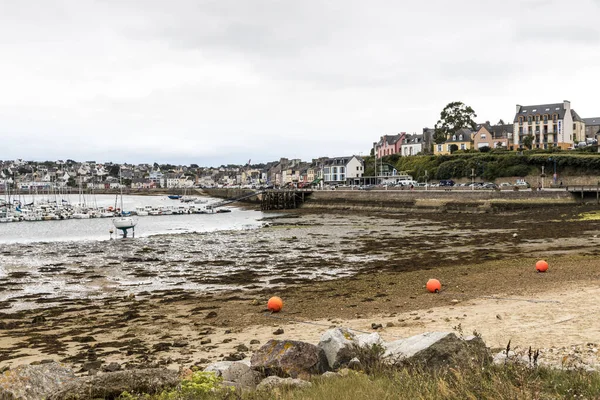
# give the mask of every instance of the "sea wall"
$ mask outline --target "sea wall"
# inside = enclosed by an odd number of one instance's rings
[[[485,212],[501,210],[546,207],[550,205],[573,205],[581,201],[566,190],[529,191],[523,190],[518,191],[510,190],[497,191],[489,190],[454,190],[450,191],[436,190],[426,191],[422,190],[316,190],[307,199],[302,208],[309,209],[355,210],[388,209],[393,210],[410,209],[457,211]],[[253,191],[245,189],[204,189],[207,195],[220,198],[234,198],[246,195]],[[243,201],[260,205],[260,195]]]

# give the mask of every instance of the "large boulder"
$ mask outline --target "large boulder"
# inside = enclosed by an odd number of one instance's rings
[[[283,378],[275,376],[269,376],[260,382],[256,389],[259,391],[272,391],[276,390],[280,388],[288,388],[301,389],[311,387],[312,383],[299,379],[287,378]]]
[[[335,328],[326,331],[321,337],[318,347],[323,350],[328,362],[329,368],[336,369],[345,364],[353,358],[352,348],[357,342],[357,338],[355,334],[348,329],[344,328]]]
[[[380,335],[376,333],[356,335],[350,330],[346,328],[334,328],[325,332],[321,337],[318,347],[324,350],[330,369],[336,369],[345,365],[353,358],[357,355],[357,348],[370,348],[375,345],[383,346],[384,342]]]
[[[429,332],[385,344],[385,350],[384,357],[389,361],[395,363],[404,363],[412,365],[420,365],[428,367],[437,367],[454,363],[460,363],[469,361],[473,358],[489,357],[484,341],[479,338],[474,337],[467,340],[458,337],[452,332]]]
[[[55,362],[36,365],[21,365],[6,371],[0,377],[0,399],[5,400],[19,399],[20,400],[36,400],[45,398],[50,394],[77,378],[73,370]]]
[[[251,367],[255,370],[262,372],[266,375],[276,375],[284,377],[295,377],[324,373],[328,368],[328,364],[323,350],[311,344],[299,341],[285,340],[270,340],[257,351],[253,355],[251,359]]]
[[[76,400],[92,398],[116,398],[122,393],[126,391],[132,393],[145,393],[152,394],[176,387],[180,382],[178,372],[172,370],[157,368],[144,369],[120,371],[89,377],[80,378],[69,383],[48,397],[47,400]]]
[[[207,372],[212,372],[223,379],[225,386],[234,386],[241,389],[254,389],[260,379],[260,374],[256,371],[252,370],[248,364],[244,362],[226,361],[221,361],[209,365],[203,370]]]

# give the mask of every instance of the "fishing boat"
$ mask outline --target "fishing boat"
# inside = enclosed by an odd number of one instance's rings
[[[182,198],[182,196],[180,195],[168,195],[169,200],[170,199],[177,200]]]

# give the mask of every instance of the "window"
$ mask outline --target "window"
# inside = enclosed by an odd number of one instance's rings
[[[453,135],[452,140],[455,141],[456,141],[456,135]]]
[[[535,120],[536,118],[536,123],[539,123],[540,119],[539,115],[536,115]]]
[[[553,124],[553,131],[554,133],[558,133],[557,126],[556,124]]]
[[[522,135],[523,133],[523,127],[519,127],[519,134]]]
[[[530,116],[528,116],[528,124],[531,125],[532,121],[532,117]]]
[[[486,134],[481,134],[481,139],[483,139],[481,140],[486,139]]]
[[[463,135],[461,135],[463,134],[459,135],[459,140],[461,140],[462,142],[463,138]]]
[[[576,130],[576,125],[574,122],[573,126],[573,130]]]
[[[553,114],[553,119],[552,117],[554,123],[555,121],[556,123],[558,116],[557,114]]]
[[[461,150],[465,150],[466,148],[465,144],[463,143],[461,143]]]
[[[518,120],[520,126],[521,125],[523,124],[523,118],[521,115]]]
[[[438,151],[441,152],[442,150],[442,146],[440,143],[438,146]]]
[[[543,117],[544,124],[545,123],[547,123],[548,117],[548,116],[546,113]]]
[[[356,170],[359,171],[359,166],[358,167],[357,165]]]

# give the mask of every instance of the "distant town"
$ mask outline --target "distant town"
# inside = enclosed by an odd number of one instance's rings
[[[320,157],[310,161],[282,158],[277,161],[259,164],[231,165],[216,167],[204,167],[194,164],[189,165],[151,164],[117,164],[109,162],[62,160],[39,162],[20,160],[0,161],[0,190],[4,191],[13,189],[36,192],[59,188],[71,188],[105,190],[125,187],[137,190],[238,186],[253,188],[272,186],[276,187],[313,185],[364,184],[367,168],[364,157],[356,155],[341,155],[337,157]],[[526,106],[517,105],[512,125],[500,119],[495,125],[489,122],[464,124],[445,131],[439,127],[443,121],[439,121],[435,128],[424,128],[421,134],[401,133],[381,136],[378,141],[372,142],[369,158],[382,159],[387,156],[406,157],[421,155],[445,155],[457,152],[481,152],[493,150],[517,151],[525,149],[556,149],[571,150],[581,146],[597,145],[597,137],[600,133],[600,117],[582,119],[567,100],[560,103]],[[401,173],[388,164],[374,164],[369,172],[374,177],[396,176]]]

